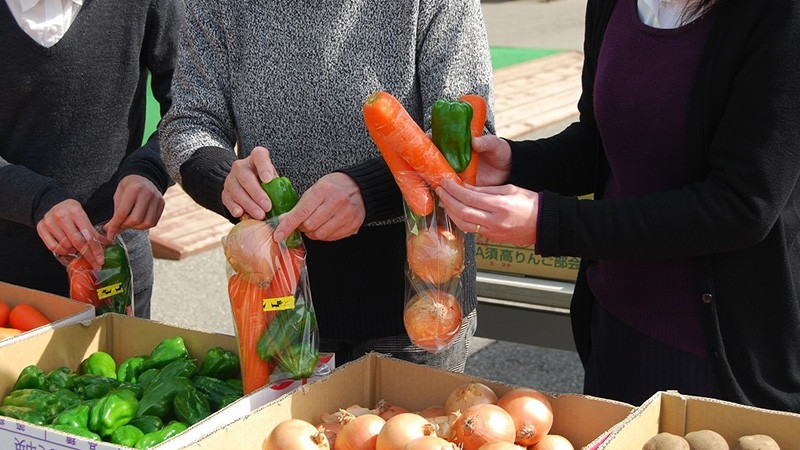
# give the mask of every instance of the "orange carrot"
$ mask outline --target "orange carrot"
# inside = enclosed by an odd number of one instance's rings
[[[433,199],[428,186],[422,177],[393,149],[396,144],[391,137],[379,132],[376,127],[370,126],[370,122],[375,122],[374,116],[378,113],[377,107],[368,106],[371,100],[381,93],[376,93],[367,100],[363,107],[365,121],[369,132],[392,174],[406,202],[412,211],[421,216],[428,216],[433,210]]]
[[[435,190],[446,178],[461,184],[461,180],[442,154],[396,98],[387,92],[377,92],[368,98],[363,105],[365,122],[370,134],[381,152],[396,152]]]
[[[268,384],[271,368],[270,364],[262,360],[257,351],[257,344],[267,327],[269,318],[263,309],[262,303],[263,299],[268,297],[266,290],[248,282],[238,274],[234,274],[229,280],[228,290],[232,313],[236,329],[236,334],[239,351],[244,393],[247,394]]]
[[[473,109],[473,117],[470,125],[472,137],[477,137],[483,135],[484,128],[487,115],[487,108],[485,99],[477,94],[467,94],[460,97],[459,100],[465,101],[471,105]]]
[[[8,322],[11,327],[24,331],[28,331],[41,326],[51,323],[37,308],[29,304],[16,304],[11,310],[9,314]]]
[[[6,338],[18,335],[22,333],[22,331],[18,329],[14,328],[10,328],[0,327],[0,341]]]
[[[468,102],[473,107],[473,115],[470,128],[473,137],[477,137],[483,135],[484,128],[487,115],[486,101],[481,96],[474,94],[466,94],[458,99]],[[465,170],[458,175],[467,183],[476,185],[478,161],[478,153],[473,149],[471,153],[471,158],[470,163]]]
[[[8,323],[8,319],[10,311],[10,307],[5,303],[1,301],[0,302],[0,327],[5,327]]]

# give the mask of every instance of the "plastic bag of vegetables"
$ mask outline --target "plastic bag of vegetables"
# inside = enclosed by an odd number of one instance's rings
[[[305,379],[311,377],[317,368],[319,357],[318,327],[312,301],[305,260],[306,250],[300,233],[296,231],[279,244],[274,241],[273,234],[279,215],[289,211],[297,203],[298,197],[290,181],[283,176],[262,185],[272,202],[273,207],[264,221],[244,217],[222,240],[229,274],[228,291],[240,356],[244,393],[249,393],[269,383],[287,379]]]
[[[471,95],[452,101],[441,99],[435,102],[431,112],[432,128],[430,137],[417,125],[398,100],[386,92],[378,92],[367,99],[363,106],[364,119],[371,136],[392,173],[403,195],[407,237],[406,296],[404,311],[404,324],[411,341],[420,348],[435,353],[445,350],[453,343],[460,329],[463,313],[461,306],[463,292],[461,277],[464,267],[464,232],[454,225],[440,205],[434,191],[445,179],[475,184],[477,155],[471,148],[471,136],[482,134],[485,115],[485,105],[482,98]]]
[[[66,266],[70,285],[70,297],[76,300],[94,305],[97,316],[109,312],[134,316],[134,296],[132,272],[129,262],[129,255],[123,239],[119,234],[113,240],[107,239],[101,224],[95,227],[99,233],[99,238],[90,240],[86,248],[80,253],[57,258],[61,263]],[[91,263],[95,258],[102,261],[102,268],[96,269]],[[87,258],[90,251],[94,257]]]

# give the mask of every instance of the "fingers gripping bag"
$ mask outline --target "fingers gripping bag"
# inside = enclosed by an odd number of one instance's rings
[[[305,261],[306,251],[301,234],[297,230],[280,243],[274,242],[273,235],[279,215],[289,211],[299,200],[290,181],[283,176],[262,185],[272,202],[273,207],[264,221],[244,217],[222,240],[224,253],[228,264],[228,291],[240,355],[244,394],[249,393],[270,383],[290,379],[307,379],[315,373],[319,360],[319,337]]]
[[[110,312],[134,316],[134,306],[133,276],[129,261],[129,255],[123,239],[118,235],[112,240],[103,234],[102,226],[96,226],[97,231],[101,233],[98,239],[91,239],[83,250],[76,254],[59,257],[59,261],[66,266],[69,280],[71,298],[95,306],[96,316]]]
[[[453,224],[440,204],[433,190],[447,178],[459,183],[474,183],[478,160],[471,148],[473,104],[464,100],[451,101],[439,99],[432,108],[432,134],[431,138],[417,125],[397,99],[385,92],[378,92],[367,99],[363,106],[365,122],[372,138],[392,173],[403,195],[407,238],[406,295],[404,310],[404,324],[411,341],[420,348],[433,353],[438,353],[448,348],[458,335],[462,320],[463,288],[460,276],[464,269],[464,232]]]

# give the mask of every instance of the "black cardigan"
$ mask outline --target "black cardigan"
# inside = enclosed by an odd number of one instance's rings
[[[709,349],[726,399],[768,408],[800,412],[800,167],[800,3],[795,0],[723,0],[716,10],[717,15],[693,87],[689,116],[690,166],[691,182],[680,189],[612,200],[601,200],[609,170],[593,112],[593,91],[598,57],[604,33],[615,0],[588,0],[582,94],[579,104],[580,120],[549,139],[512,143],[512,171],[509,183],[543,193],[536,251],[544,255],[578,256],[583,258],[572,302],[573,333],[582,360],[589,354],[589,313],[593,299],[586,282],[586,265],[597,259],[694,257]],[[594,193],[596,201],[575,199],[575,195]]]

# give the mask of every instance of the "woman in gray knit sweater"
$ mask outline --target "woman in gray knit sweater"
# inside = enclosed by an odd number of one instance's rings
[[[280,174],[292,180],[302,199],[292,219],[305,234],[309,278],[320,331],[321,351],[335,351],[338,365],[372,350],[391,354],[396,357],[453,370],[463,370],[469,341],[476,327],[475,242],[469,237],[462,300],[465,319],[458,343],[442,353],[431,354],[411,344],[403,326],[405,238],[401,194],[362,122],[362,101],[379,89],[395,95],[423,128],[430,128],[430,107],[438,97],[454,98],[471,92],[492,100],[492,73],[483,18],[478,0],[401,0],[389,2],[353,0],[237,2],[190,2],[173,89],[174,102],[160,129],[163,157],[173,177],[196,202],[233,220],[245,213],[259,219],[272,207],[258,184]],[[486,130],[494,132],[491,105]]]

